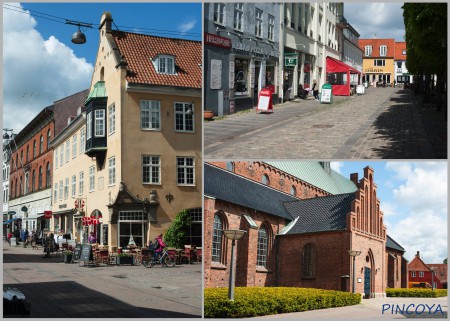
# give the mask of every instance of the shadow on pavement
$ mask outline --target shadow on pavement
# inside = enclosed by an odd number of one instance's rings
[[[44,253],[36,251],[36,253],[34,254],[20,254],[22,255],[3,253],[3,263],[62,263],[62,261],[61,256],[57,254],[52,256],[48,258],[43,258],[44,254]]]
[[[387,159],[447,159],[447,123],[444,117],[444,113],[439,113],[434,110],[424,110],[414,102],[421,97],[414,96],[412,92],[408,90],[400,90],[398,94],[390,99],[392,105],[385,111],[379,115],[373,124],[375,128],[375,133],[385,141],[389,141],[389,145],[380,147],[372,149],[378,154],[380,158]]]
[[[14,284],[4,284],[4,288],[6,287],[17,288],[25,295],[26,299],[31,305],[31,312],[30,317],[35,318],[50,318],[54,317],[63,318],[71,317],[86,318],[174,318],[200,318],[201,316],[151,308],[146,308],[138,307],[125,303],[99,291],[95,291],[73,281],[66,282],[50,282],[36,283]],[[150,305],[156,305],[149,296],[138,300],[148,301]]]

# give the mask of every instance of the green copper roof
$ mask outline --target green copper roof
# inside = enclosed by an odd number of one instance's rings
[[[90,92],[85,102],[85,104],[93,98],[96,98],[107,97],[105,83],[104,81],[98,81],[94,86],[93,90]]]
[[[284,161],[276,161],[270,162],[266,162],[266,163],[287,173],[332,194],[339,194],[356,192],[357,188],[353,182],[331,169],[327,170],[323,168],[319,162],[306,162]]]

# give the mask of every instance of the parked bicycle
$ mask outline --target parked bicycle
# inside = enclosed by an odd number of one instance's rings
[[[176,262],[175,258],[171,255],[169,255],[167,250],[163,250],[163,252],[160,258],[158,258],[154,255],[150,254],[142,257],[142,263],[146,268],[150,268],[154,266],[155,265],[160,264],[163,268],[163,266],[170,267],[174,267],[176,263]]]

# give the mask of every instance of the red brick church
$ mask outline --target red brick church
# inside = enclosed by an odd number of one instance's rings
[[[205,164],[204,201],[204,264],[205,287],[228,287],[231,244],[222,234],[223,229],[243,229],[247,232],[236,244],[236,286],[293,286],[352,291],[353,272],[355,278],[355,292],[363,294],[366,298],[384,296],[386,287],[400,287],[407,282],[403,248],[387,236],[373,171],[370,167],[364,168],[364,176],[360,180],[357,173],[347,179],[331,169],[329,162],[216,162]],[[350,250],[360,254],[355,259],[356,269],[353,271],[353,259],[349,254]]]

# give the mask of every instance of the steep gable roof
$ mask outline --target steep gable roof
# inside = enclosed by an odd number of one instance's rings
[[[319,188],[331,194],[339,194],[355,192],[357,189],[356,185],[350,180],[331,169],[328,171],[321,166],[319,162],[311,162],[269,161],[264,163],[266,163],[287,173]]]
[[[127,64],[127,74],[126,78],[128,82],[140,84],[180,87],[202,89],[202,43],[198,41],[153,36],[120,31],[114,30],[112,34],[120,52]],[[159,55],[171,55],[175,57],[175,67],[176,75],[162,74],[157,73],[153,65],[152,60]]]
[[[283,202],[290,201],[299,199],[292,196],[269,187],[262,184],[214,166],[210,164],[204,164],[204,195],[263,212],[290,220],[294,219],[289,214],[283,204]]]
[[[428,271],[430,270],[428,266],[424,263],[420,257],[416,255],[414,259],[408,264],[408,270],[411,271]]]
[[[398,251],[405,252],[405,249],[394,240],[388,235],[387,234],[386,241],[386,248],[390,248]]]
[[[441,282],[447,282],[448,274],[448,265],[446,264],[427,264],[427,265],[430,269],[434,269],[436,273],[435,275],[438,277]]]
[[[395,45],[395,41],[392,37],[392,39],[359,39],[358,43],[361,50],[365,51],[365,46],[369,45],[372,46],[372,54],[370,57],[366,56],[363,53],[363,58],[393,58],[394,56]],[[380,56],[380,46],[381,46],[386,44],[387,48],[386,56]]]
[[[351,204],[355,197],[355,193],[348,193],[329,196],[289,202],[284,203],[287,210],[292,217],[298,218],[297,222],[286,234],[301,234],[322,232],[329,231],[338,231],[346,229],[346,218],[351,210]]]

